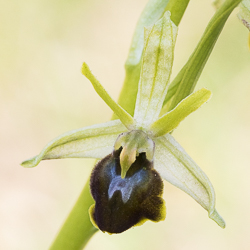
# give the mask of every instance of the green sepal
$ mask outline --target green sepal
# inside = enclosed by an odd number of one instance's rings
[[[59,136],[46,145],[39,155],[36,156],[21,163],[22,167],[31,168],[37,166],[41,160],[51,159],[70,158],[95,158],[99,159],[104,157],[112,151],[115,141],[120,133],[121,133],[127,130],[122,123],[118,120],[117,120],[91,126],[67,132]]]
[[[170,132],[176,128],[182,120],[183,120],[190,114],[195,111],[202,105],[206,102],[208,101],[211,96],[211,91],[208,90],[204,88],[201,89],[193,93],[184,99],[172,110],[161,117],[155,122],[151,125],[150,130],[155,137],[161,136]]]
[[[85,77],[89,79],[97,93],[104,101],[113,111],[125,126],[129,129],[133,129],[134,121],[133,117],[118,104],[113,100],[100,83],[95,77],[90,70],[87,64],[85,63],[83,63],[82,68],[82,73]]]
[[[149,125],[157,119],[160,113],[167,90],[172,69],[173,62],[175,41],[176,41],[177,29],[176,25],[170,20],[170,12],[166,12],[162,18],[153,26],[145,29],[145,34],[144,47],[141,72],[134,116],[135,121],[136,119],[136,125],[138,129],[142,128],[147,129]]]
[[[225,228],[225,223],[222,217],[218,213],[215,208],[215,193],[212,185],[207,176],[178,143],[169,133],[164,136],[158,137],[154,140],[156,145],[155,152],[155,157],[154,164],[155,168],[161,176],[161,177],[175,186],[179,188],[188,194],[199,203],[202,207],[208,211],[208,216],[216,222],[220,227]]]

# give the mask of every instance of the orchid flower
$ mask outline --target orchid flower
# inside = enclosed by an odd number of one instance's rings
[[[164,16],[151,27],[145,28],[144,41],[144,46],[140,78],[135,108],[133,117],[113,100],[92,73],[85,62],[82,67],[82,72],[89,80],[99,95],[113,111],[119,119],[71,131],[61,135],[47,144],[40,154],[22,163],[24,167],[35,167],[42,160],[65,158],[94,158],[101,159],[92,171],[90,186],[95,203],[90,207],[89,212],[92,223],[103,232],[114,233],[120,233],[136,225],[140,225],[147,220],[156,221],[164,220],[166,215],[165,203],[162,197],[163,189],[163,179],[184,191],[200,204],[207,211],[210,218],[224,229],[225,223],[215,208],[215,195],[214,190],[207,176],[176,141],[171,133],[185,117],[196,110],[210,98],[212,92],[203,88],[191,94],[180,102],[175,108],[167,112],[163,105],[168,89],[172,69],[177,28],[170,18],[170,12],[166,12]]]

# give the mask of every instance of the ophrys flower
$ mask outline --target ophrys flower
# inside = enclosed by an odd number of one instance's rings
[[[91,191],[96,204],[91,207],[90,214],[93,223],[103,231],[111,233],[120,233],[135,225],[140,224],[146,220],[159,221],[165,219],[165,206],[162,197],[163,184],[161,178],[165,179],[191,196],[208,211],[209,217],[218,223],[221,227],[225,227],[225,223],[215,209],[215,196],[213,188],[208,178],[175,140],[170,133],[184,118],[197,109],[210,98],[211,92],[204,88],[195,92],[183,100],[171,111],[165,112],[166,108],[162,107],[168,89],[172,66],[177,29],[170,18],[170,13],[166,12],[163,18],[158,21],[154,26],[145,29],[145,36],[141,72],[135,109],[133,117],[128,113],[112,99],[91,72],[86,63],[83,64],[82,72],[91,82],[99,95],[114,112],[119,119],[105,123],[91,126],[68,132],[51,141],[42,151],[39,155],[22,163],[26,167],[35,167],[41,160],[76,157],[88,157],[102,159],[93,170],[91,181]]]

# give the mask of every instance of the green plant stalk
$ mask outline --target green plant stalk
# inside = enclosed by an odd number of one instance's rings
[[[94,234],[97,230],[90,221],[88,211],[89,207],[94,203],[93,199],[90,194],[89,185],[89,180],[85,185],[75,205],[69,215],[51,246],[49,250],[80,250],[84,248],[88,241]],[[140,57],[139,59],[139,63],[134,64],[129,64],[129,56],[125,66],[126,70],[126,74],[123,88],[120,95],[119,101],[118,103],[129,113],[133,115],[138,86],[138,83],[140,75]],[[146,17],[150,16],[150,7],[152,7],[152,3],[159,2],[165,2],[161,0],[150,0],[144,11],[144,13],[138,23],[143,33],[143,26],[149,26],[144,23],[149,19]],[[166,10],[166,5],[163,9],[161,4],[160,9],[161,15],[159,15],[158,20],[164,14]],[[176,15],[176,20],[181,19],[184,13],[185,9],[182,9],[183,12]],[[151,25],[156,21],[153,19]],[[183,0],[184,3],[190,0]],[[136,31],[133,37],[137,36]],[[166,4],[169,2],[165,0]],[[170,0],[170,2],[175,2],[172,0]],[[130,50],[130,55],[131,53],[132,47]],[[174,8],[172,7],[172,8],[174,12]],[[143,44],[143,38],[142,41]]]
[[[166,108],[164,106],[164,113],[167,110],[171,110],[183,99],[191,93],[192,93],[203,70],[208,59],[219,36],[229,16],[234,9],[242,0],[226,0],[222,6],[218,9],[210,21],[204,33],[192,55],[190,57],[188,61],[184,66],[176,77],[171,84],[168,91],[164,104],[165,104],[169,101]]]
[[[165,11],[170,11],[171,13],[171,20],[176,24],[174,25],[178,26],[186,9],[188,4],[190,0],[169,0],[169,2]]]
[[[138,91],[138,84],[140,76],[141,63],[140,62],[136,65],[132,66],[125,66],[125,70],[126,72],[122,90],[119,97],[118,102],[127,112],[133,116],[134,115],[134,111],[137,93]],[[117,115],[113,114],[112,119],[117,119]]]
[[[88,180],[72,210],[61,229],[55,240],[49,250],[79,250],[84,248],[88,241],[94,234],[94,233],[98,231],[92,224],[89,219],[88,208],[89,210],[90,205],[94,203],[92,196],[90,195],[89,182]]]

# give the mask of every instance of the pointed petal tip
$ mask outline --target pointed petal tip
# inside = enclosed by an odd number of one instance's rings
[[[205,88],[201,88],[203,89],[197,90],[203,93],[205,97],[206,96],[207,97],[207,101],[212,97],[212,93],[209,89]]]
[[[81,73],[87,78],[89,79],[89,77],[91,73],[91,71],[89,67],[86,62],[83,62],[81,69]]]
[[[32,158],[31,158],[22,162],[20,165],[25,168],[32,168],[38,165],[39,162],[37,160],[37,156]]]
[[[89,70],[88,64],[87,66],[86,62],[83,62],[81,70],[82,74],[85,75],[87,71],[88,68]]]
[[[86,62],[83,62],[81,69],[81,72],[85,77],[91,81],[90,78],[92,74],[92,73],[89,67]]]
[[[216,210],[209,212],[209,218],[215,221],[220,227],[224,229],[226,226],[226,224],[224,220],[219,214]]]

